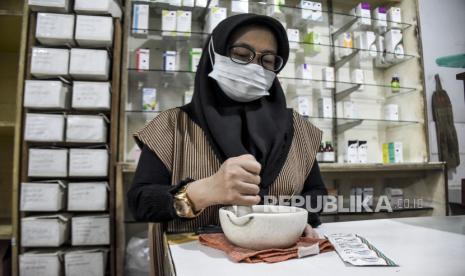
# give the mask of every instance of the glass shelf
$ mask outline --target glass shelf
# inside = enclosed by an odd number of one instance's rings
[[[181,98],[183,92],[188,90],[194,86],[195,72],[186,70],[172,71],[167,71],[160,69],[140,70],[133,68],[129,68],[130,87],[129,91],[137,91],[137,82],[143,82],[145,87],[157,87],[172,88],[173,92],[175,89]],[[358,90],[361,87],[358,85],[363,85],[364,91],[378,90],[382,90],[386,98],[396,97],[418,91],[416,88],[410,87],[400,87],[398,93],[391,93],[391,86],[387,85],[372,83],[357,84],[357,83],[342,81],[333,81],[338,95],[345,95],[344,97],[340,96],[336,99],[341,100],[350,94]],[[308,93],[303,93],[308,95],[312,93],[312,88],[322,88],[327,81],[319,79],[314,79],[294,78],[278,75],[278,79],[285,85],[284,89],[286,90],[286,87],[290,88],[289,84],[301,88],[308,89]],[[178,93],[180,89],[182,91]]]
[[[136,50],[142,48],[147,48],[151,50],[152,62],[162,63],[162,58],[154,58],[157,56],[161,57],[164,51],[170,51],[179,50],[178,54],[188,60],[190,48],[203,48],[210,34],[203,32],[178,32],[178,36],[163,35],[163,31],[159,29],[131,29],[135,30],[147,31],[147,36],[143,38],[135,37],[130,38],[128,43],[130,51],[130,62],[131,66],[135,66]],[[291,49],[291,51],[303,53],[305,57],[313,58],[319,55],[322,50],[317,47],[333,49],[339,53],[348,52],[343,54],[339,54],[334,66],[337,69],[358,56],[363,60],[373,60],[373,68],[385,69],[416,57],[415,55],[405,53],[399,58],[393,52],[381,51],[373,51],[368,49],[356,48],[357,47],[348,48],[336,45],[331,45],[328,43],[311,43],[302,41],[302,37],[300,41],[290,41],[291,44],[298,45],[298,49]],[[328,62],[325,66],[331,66]]]
[[[308,120],[318,126],[321,125],[327,125],[331,122],[336,122],[337,126],[337,132],[341,133],[358,126],[362,125],[368,127],[380,127],[384,128],[408,126],[413,125],[417,125],[422,123],[418,121],[390,120],[379,119],[363,118],[347,118],[335,117],[333,118],[329,117],[325,117],[303,116]]]

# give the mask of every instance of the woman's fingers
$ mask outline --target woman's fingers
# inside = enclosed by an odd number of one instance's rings
[[[258,175],[260,174],[261,168],[261,164],[258,162],[256,160],[254,156],[249,154],[245,154],[247,155],[244,155],[237,157],[236,161],[237,161],[239,166],[240,166],[245,170],[253,174]]]
[[[255,196],[249,195],[240,195],[242,196],[238,196],[236,200],[230,204],[235,205],[246,205],[244,206],[254,205],[258,204],[260,201],[260,196],[256,195]]]
[[[261,177],[258,175],[253,174],[245,170],[241,169],[240,178],[240,180],[246,183],[255,184],[255,185],[259,185],[261,181]]]
[[[240,182],[236,184],[236,189],[240,194],[245,195],[257,195],[259,192],[259,187],[258,185],[242,182]]]

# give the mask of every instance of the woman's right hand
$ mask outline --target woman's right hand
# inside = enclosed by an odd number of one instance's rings
[[[258,195],[259,191],[261,164],[255,160],[253,155],[248,154],[235,157],[233,157],[226,160],[215,174],[207,178],[195,181],[190,184],[187,189],[187,195],[193,203],[197,211],[212,205],[220,204],[231,205],[250,205],[259,204],[260,198]]]

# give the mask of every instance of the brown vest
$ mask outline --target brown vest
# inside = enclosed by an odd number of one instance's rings
[[[197,180],[211,176],[220,168],[221,164],[211,147],[202,129],[189,118],[187,114],[177,107],[163,112],[156,117],[146,126],[134,134],[135,139],[139,140],[156,153],[171,174],[171,185],[176,185],[182,180],[189,178]],[[322,132],[299,114],[294,112],[293,120],[294,130],[293,140],[285,163],[280,173],[270,187],[269,194],[274,196],[285,195],[295,195],[301,192],[305,181],[310,172],[318,150],[322,136]],[[210,206],[195,219],[176,219],[167,223],[165,231],[174,232],[193,232],[200,226],[211,224],[219,225],[218,210],[221,206]]]

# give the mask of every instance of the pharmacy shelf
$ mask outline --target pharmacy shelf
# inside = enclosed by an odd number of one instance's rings
[[[195,72],[186,70],[168,71],[157,68],[152,68],[148,70],[139,70],[135,68],[128,68],[129,74],[131,78],[131,82],[145,81],[147,87],[166,87],[186,89],[194,85]],[[366,83],[360,84],[352,82],[340,81],[329,82],[324,80],[318,79],[295,78],[286,76],[278,75],[278,79],[282,82],[298,86],[304,86],[308,88],[322,86],[327,83],[333,83],[337,89],[337,94],[342,96],[337,96],[337,100],[341,100],[357,90],[362,86],[363,86],[365,90],[376,89],[383,89],[386,95],[386,98],[396,97],[412,93],[413,92],[418,91],[417,88],[411,87],[400,87],[399,92],[393,93],[391,91],[391,86],[386,84]]]
[[[321,173],[351,173],[374,172],[412,172],[419,171],[417,172],[426,171],[443,171],[444,167],[444,162],[417,163],[409,163],[405,162],[403,163],[389,164],[375,163],[359,164],[337,163],[320,163],[319,165]]]
[[[347,14],[334,12],[333,14],[337,17],[342,17],[335,20],[340,21],[336,23],[335,31],[331,34],[334,40],[344,32],[365,31],[372,31],[376,33],[379,33],[374,27],[375,23],[382,21],[373,18],[369,18],[363,17]],[[385,31],[380,33],[382,35],[389,31],[393,29],[397,29],[403,31],[413,26],[412,24],[401,22],[395,22],[387,20],[383,20],[383,22],[386,22],[388,26]],[[371,25],[367,26],[359,23],[365,19],[371,20]],[[391,27],[388,25],[393,25],[396,27]]]
[[[329,117],[307,116],[303,116],[308,120],[318,126],[321,125],[327,125],[331,122],[337,122],[337,131],[340,133],[344,132],[352,128],[362,125],[368,127],[400,127],[404,126],[417,125],[422,123],[419,121],[393,120],[376,119],[366,118],[351,118]]]
[[[199,32],[170,32],[174,35],[167,35],[163,30],[157,29],[140,29],[134,28],[130,31],[143,31],[147,32],[147,37],[130,37],[129,42],[129,47],[130,51],[134,51],[140,48],[156,49],[162,51],[175,50],[178,48],[183,48],[189,50],[189,48],[202,48],[211,33]],[[362,55],[364,59],[373,59],[376,57],[367,57],[371,54],[374,56],[381,56],[385,59],[390,57],[389,61],[377,64],[373,64],[373,67],[380,69],[386,69],[414,58],[418,58],[418,54],[410,53],[405,53],[400,57],[395,57],[395,53],[386,51],[376,51],[354,47],[349,48],[336,45],[332,45],[329,43],[315,43],[307,42],[300,40],[302,41],[288,41],[291,43],[299,45],[299,49],[313,53],[310,55],[317,55],[315,48],[320,47],[328,48],[339,51],[340,50],[347,50],[351,52],[346,55],[336,60],[335,65],[336,69],[339,68],[356,57]],[[291,51],[296,51],[296,49],[291,49]],[[135,62],[131,62],[131,64],[135,64]],[[362,67],[366,67],[366,65],[362,65]]]
[[[444,171],[444,162],[416,163],[408,163],[404,162],[404,163],[389,164],[377,163],[354,164],[342,163],[319,163],[319,167],[321,172],[326,174],[331,173],[350,173],[373,172],[411,172],[434,171]],[[137,164],[133,163],[122,162],[117,164],[122,168],[123,173],[131,174],[135,172]]]
[[[153,18],[157,17],[161,18],[161,14],[163,9],[170,10],[176,10],[191,11],[192,13],[192,20],[194,21],[199,20],[205,17],[208,10],[206,7],[202,7],[196,6],[192,7],[188,6],[175,6],[168,3],[158,2],[156,2],[152,1],[152,2],[140,0],[132,0],[131,3],[132,5],[137,4],[144,4],[149,5],[149,17]]]

